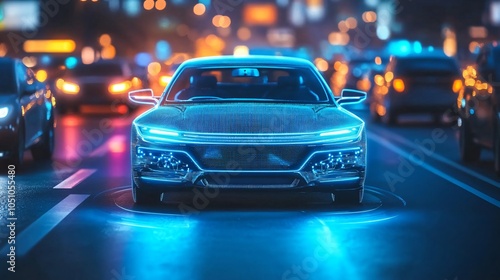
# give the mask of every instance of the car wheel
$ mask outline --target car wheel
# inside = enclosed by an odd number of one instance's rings
[[[359,189],[343,191],[338,191],[333,193],[332,196],[334,203],[343,204],[356,205],[361,204],[364,194],[364,188]]]
[[[496,175],[500,177],[500,120],[497,125],[496,130],[494,141],[494,166]]]
[[[463,120],[462,124],[459,131],[459,142],[461,159],[466,162],[473,162],[479,160],[480,156],[481,149],[479,145],[474,142],[473,135],[469,126],[469,123],[465,120]]]
[[[161,203],[161,192],[159,192],[147,191],[138,187],[137,186],[133,181],[132,183],[132,192],[134,203],[138,205],[157,205]]]
[[[31,148],[31,152],[35,160],[48,160],[52,158],[52,156],[54,148],[54,119],[52,116],[50,120],[48,123],[42,138],[41,142],[35,146]]]

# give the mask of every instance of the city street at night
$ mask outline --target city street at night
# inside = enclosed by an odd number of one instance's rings
[[[464,165],[460,163],[455,129],[448,125],[436,126],[421,116],[405,118],[403,127],[391,128],[368,122],[368,171],[364,201],[360,206],[333,205],[328,194],[190,193],[164,199],[161,205],[146,207],[134,206],[130,190],[129,133],[132,116],[68,115],[57,118],[57,147],[52,165],[33,163],[26,154],[25,166],[16,177],[17,190],[16,221],[16,279],[335,279],[497,279],[500,275],[499,237],[500,231],[500,184],[493,174],[491,154],[486,154],[483,163]],[[354,111],[367,119],[367,111]],[[4,227],[2,233],[4,237],[9,233]],[[2,255],[9,253],[4,245]],[[11,277],[4,268],[2,274]]]
[[[28,0],[0,0],[0,280],[402,280],[500,280],[500,0]]]

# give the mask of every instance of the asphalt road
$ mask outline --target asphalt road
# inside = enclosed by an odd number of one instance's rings
[[[408,117],[399,126],[389,127],[371,122],[366,111],[355,111],[368,122],[368,173],[365,198],[361,206],[332,205],[329,196],[318,194],[255,194],[181,195],[165,198],[163,205],[152,207],[138,207],[133,205],[130,192],[129,149],[129,128],[134,116],[100,115],[66,115],[57,117],[57,148],[53,163],[34,163],[26,152],[26,164],[22,170],[16,169],[15,211],[9,216],[7,198],[7,166],[0,170],[1,231],[0,279],[103,279],[107,280],[178,279],[402,279],[500,279],[500,180],[494,176],[492,153],[484,151],[480,163],[465,165],[459,161],[456,128],[449,125],[435,125],[422,116]],[[10,246],[7,241],[15,239],[15,257],[11,258]],[[7,270],[14,265],[15,273]]]

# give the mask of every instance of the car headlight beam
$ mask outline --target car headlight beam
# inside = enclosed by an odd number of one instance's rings
[[[322,138],[326,137],[330,137],[333,142],[340,141],[345,141],[358,139],[361,135],[361,133],[363,130],[363,125],[358,125],[360,126],[350,127],[323,132],[318,135]]]

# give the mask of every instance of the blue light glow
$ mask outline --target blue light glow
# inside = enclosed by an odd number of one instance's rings
[[[178,137],[179,135],[179,133],[170,131],[160,130],[156,129],[153,129],[149,130],[149,133],[159,135],[167,136],[171,136]]]
[[[171,55],[171,49],[170,45],[167,41],[163,40],[161,40],[157,42],[156,47],[156,57],[160,60],[167,60]]]
[[[413,51],[416,53],[422,53],[423,49],[422,44],[418,41],[417,41],[413,43]]]
[[[3,107],[1,108],[0,109],[0,119],[4,118],[8,115],[9,109],[8,107]]]
[[[78,63],[78,61],[76,57],[73,57],[71,56],[67,58],[66,57],[65,64],[68,69],[72,69],[76,67]]]
[[[348,134],[353,132],[353,130],[345,129],[341,130],[328,132],[322,133],[321,132],[320,136],[332,136],[343,135]]]
[[[45,66],[50,64],[51,62],[51,57],[47,55],[42,55],[40,58],[40,64]]]
[[[144,53],[138,53],[135,57],[135,61],[137,65],[143,67],[147,67],[149,63],[153,62],[152,61],[152,58],[150,54],[148,53],[142,52]]]

